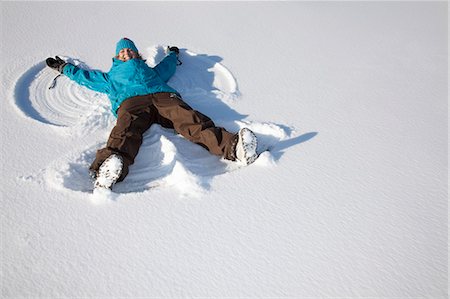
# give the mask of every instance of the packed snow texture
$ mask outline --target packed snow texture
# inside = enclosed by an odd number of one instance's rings
[[[447,298],[448,174],[448,109],[447,2],[386,2],[277,2],[187,2],[53,2],[45,3],[1,2],[1,128],[2,182],[0,186],[2,210],[1,288],[3,298],[32,297],[132,297],[424,297]],[[168,84],[178,90],[189,105],[212,118],[216,124],[234,132],[246,126],[257,135],[259,159],[248,167],[212,155],[171,130],[154,125],[145,134],[143,144],[129,175],[111,191],[93,195],[88,169],[98,149],[104,146],[115,121],[106,95],[85,89],[45,66],[45,58],[57,55],[81,68],[108,71],[117,40],[125,36],[133,39],[148,65],[153,66],[163,59],[167,45],[180,47],[182,64]]]

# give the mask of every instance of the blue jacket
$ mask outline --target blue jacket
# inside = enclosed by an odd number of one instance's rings
[[[63,69],[63,73],[72,80],[92,90],[107,94],[111,102],[111,109],[114,115],[117,116],[117,110],[122,102],[131,97],[162,92],[179,93],[167,84],[167,83],[176,71],[177,59],[175,52],[170,52],[160,63],[153,68],[149,67],[143,59],[132,59],[124,62],[113,57],[113,65],[107,74],[97,70],[84,70],[68,63]]]

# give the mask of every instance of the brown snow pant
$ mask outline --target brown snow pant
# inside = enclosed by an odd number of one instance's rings
[[[122,173],[118,181],[122,181],[128,173],[129,166],[132,165],[142,143],[143,133],[153,124],[159,124],[166,128],[172,128],[187,139],[202,146],[215,155],[220,155],[229,160],[234,160],[233,146],[232,144],[235,139],[233,134],[220,127],[216,127],[212,120],[198,111],[194,110],[181,99],[177,94],[171,93],[158,93],[141,96],[138,96],[130,98],[124,101],[119,108],[117,122],[110,134],[106,147],[97,151],[95,160],[90,167],[90,170],[97,172],[100,166],[110,155],[115,153],[122,156],[124,164]]]

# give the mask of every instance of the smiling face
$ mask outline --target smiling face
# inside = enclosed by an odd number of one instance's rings
[[[118,55],[117,58],[118,59],[124,62],[125,62],[131,59],[138,58],[139,56],[139,54],[131,49],[129,48],[124,48],[120,50]]]

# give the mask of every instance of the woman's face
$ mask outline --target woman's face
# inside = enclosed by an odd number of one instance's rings
[[[137,53],[131,49],[127,48],[123,48],[125,49],[121,49],[117,57],[120,60],[124,62],[125,62],[131,59],[138,58],[138,53]]]

